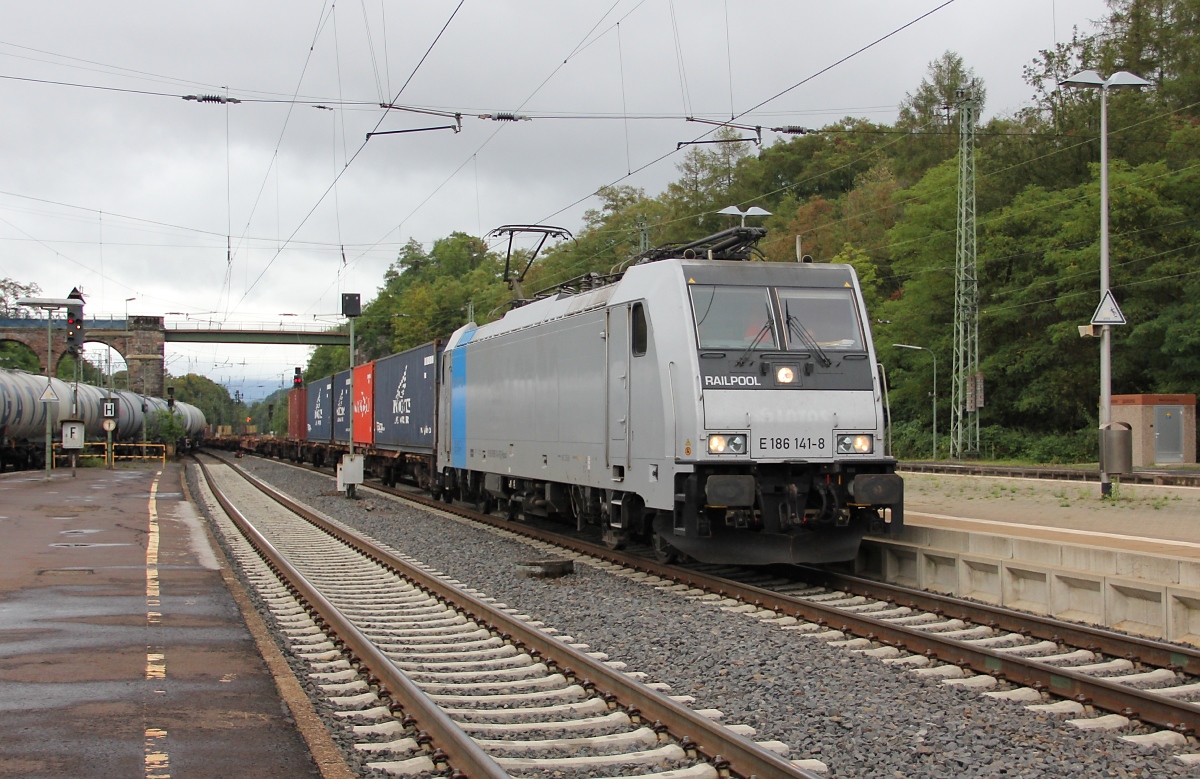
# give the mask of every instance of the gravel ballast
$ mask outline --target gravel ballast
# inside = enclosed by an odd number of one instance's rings
[[[1199,775],[1164,751],[1122,742],[1114,734],[1076,731],[1057,717],[1026,712],[1020,705],[983,698],[971,691],[952,689],[812,639],[584,565],[576,565],[573,575],[547,579],[520,576],[517,565],[545,555],[526,544],[365,490],[352,502],[333,492],[332,478],[257,458],[246,458],[237,464],[312,507],[499,600],[629,666],[671,686],[671,694],[695,696],[695,708],[719,708],[726,724],[749,724],[757,730],[756,740],[776,739],[790,745],[793,759],[816,758],[828,764],[831,777],[1162,777]]]

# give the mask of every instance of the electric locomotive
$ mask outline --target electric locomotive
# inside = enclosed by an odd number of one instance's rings
[[[638,537],[650,540],[661,560],[685,555],[704,562],[748,564],[836,562],[854,558],[864,533],[898,533],[903,526],[903,483],[884,447],[883,390],[859,282],[851,265],[759,262],[755,244],[767,231],[740,226],[689,244],[662,247],[642,254],[621,275],[581,277],[512,310],[493,323],[460,327],[447,341],[440,365],[434,489],[490,509],[499,504],[511,514],[559,515],[602,526],[605,542],[615,549]]]

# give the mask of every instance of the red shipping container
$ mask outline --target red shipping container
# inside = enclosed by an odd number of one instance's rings
[[[373,382],[374,374],[374,361],[354,368],[353,379],[353,397],[352,406],[353,410],[352,433],[354,443],[370,445],[374,443],[374,415],[373,410],[374,386]]]
[[[307,408],[306,387],[302,386],[290,390],[288,396],[288,419],[287,440],[302,441],[307,440]]]

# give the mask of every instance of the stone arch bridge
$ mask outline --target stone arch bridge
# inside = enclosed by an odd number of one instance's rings
[[[208,324],[194,326],[190,323],[166,326],[163,317],[147,316],[130,316],[125,319],[85,320],[85,341],[107,344],[120,354],[128,367],[130,388],[142,394],[160,397],[164,395],[164,347],[167,342],[267,344],[349,346],[348,334],[324,330],[255,329],[244,326],[220,327]],[[0,319],[0,341],[14,341],[28,346],[37,357],[44,374],[55,369],[67,351],[65,320],[60,317],[51,319],[49,345],[46,319]],[[49,352],[50,366],[45,363]]]

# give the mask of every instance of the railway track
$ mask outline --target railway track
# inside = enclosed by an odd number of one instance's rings
[[[779,755],[785,745],[753,742],[751,729],[717,724],[713,712],[697,711],[639,681],[638,674],[537,623],[490,598],[299,505],[228,462],[198,459],[205,482],[229,520],[223,530],[235,555],[297,655],[310,664],[309,677],[337,710],[334,716],[348,725],[366,767],[398,775],[440,771],[452,777],[555,776],[652,776],[662,779],[716,779],[727,776],[816,777]]]
[[[547,529],[509,521],[399,489],[372,486],[375,490],[478,521],[548,546],[604,560],[695,597],[714,599],[725,608],[740,610],[805,635],[824,640],[946,684],[976,690],[991,697],[1019,702],[1037,711],[1064,716],[1076,728],[1126,731],[1124,738],[1138,744],[1187,749],[1195,746],[1190,737],[1200,729],[1200,676],[1200,651],[1187,647],[822,570],[796,569],[783,573],[733,567],[664,565],[634,552],[621,552]],[[1180,755],[1184,761],[1200,764],[1200,755]]]

